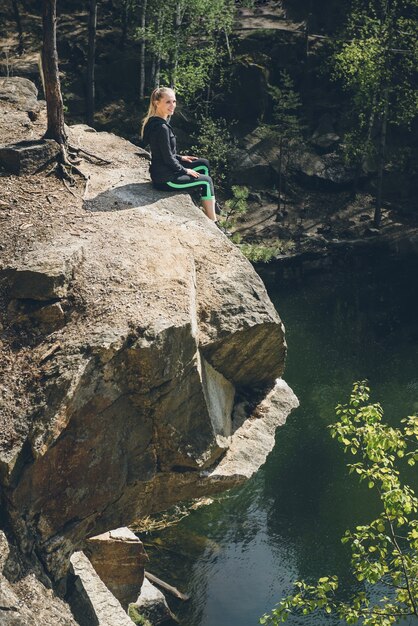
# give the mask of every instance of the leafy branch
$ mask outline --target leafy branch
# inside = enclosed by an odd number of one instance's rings
[[[418,510],[418,499],[411,487],[402,483],[397,463],[404,458],[412,467],[418,459],[418,415],[410,416],[402,420],[402,428],[394,428],[382,422],[383,410],[379,403],[369,404],[370,391],[366,382],[355,382],[348,404],[337,406],[336,413],[339,421],[330,426],[331,435],[343,445],[344,451],[360,458],[358,462],[348,464],[349,471],[357,474],[360,481],[365,481],[370,489],[376,489],[382,505],[382,513],[367,525],[358,525],[354,531],[347,530],[341,542],[351,544],[351,569],[357,580],[365,585],[365,590],[357,593],[347,602],[340,601],[337,594],[339,583],[337,576],[323,577],[312,585],[300,580],[295,583],[296,593],[282,600],[270,614],[262,617],[259,623],[274,625],[285,622],[290,614],[308,615],[316,611],[322,611],[326,614],[335,614],[349,625],[360,622],[365,626],[390,626],[406,616],[412,616],[418,619],[418,521],[415,516]],[[375,586],[382,583],[390,589],[389,596],[383,595],[378,603],[370,603],[371,592],[381,592],[381,586],[375,590]]]

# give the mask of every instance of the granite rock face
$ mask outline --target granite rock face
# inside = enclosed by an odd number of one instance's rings
[[[302,182],[320,189],[342,189],[350,185],[353,181],[355,177],[355,172],[354,168],[345,165],[341,156],[336,153],[332,153],[320,155],[306,151],[299,156],[298,161],[294,167],[295,172]]]
[[[0,164],[9,172],[18,175],[31,174],[36,172],[56,159],[60,151],[59,145],[53,140],[43,139],[45,140],[24,141],[4,146],[0,146]]]
[[[86,540],[180,501],[223,490],[243,482],[263,463],[274,442],[274,430],[298,402],[282,379],[286,349],[284,329],[260,278],[235,246],[198,209],[187,194],[164,194],[151,188],[147,172],[148,163],[135,146],[109,133],[92,133],[87,126],[69,128],[70,142],[94,154],[105,155],[111,163],[101,166],[87,161],[80,166],[89,180],[88,188],[71,200],[72,223],[82,224],[82,230],[54,218],[53,198],[40,215],[50,211],[46,226],[33,215],[31,227],[41,234],[25,251],[0,257],[1,357],[11,366],[3,420],[0,413],[0,476],[5,508],[12,527],[24,551],[37,553],[55,581],[66,577],[71,553],[85,546]],[[20,380],[26,380],[25,397],[17,399]],[[35,326],[25,325],[25,315]]]
[[[186,197],[172,199],[176,212],[161,220],[138,211],[103,213],[96,221],[96,231],[83,244],[83,255],[68,255],[73,264],[56,265],[55,251],[65,249],[62,239],[42,248],[42,259],[36,259],[33,251],[18,265],[9,264],[5,271],[10,278],[10,297],[43,301],[52,298],[66,310],[65,326],[52,334],[60,348],[38,366],[40,403],[34,407],[26,437],[1,454],[4,482],[12,515],[29,543],[36,542],[52,570],[62,570],[70,553],[85,537],[118,526],[171,504],[214,489],[214,481],[205,470],[215,468],[230,446],[237,426],[232,412],[237,393],[270,389],[283,372],[285,348],[283,327],[256,273],[237,249],[199,214]],[[67,303],[73,290],[84,291],[83,315],[72,312]],[[231,473],[222,488],[236,484],[244,479]],[[184,228],[183,219],[195,218]],[[65,550],[56,550],[58,544],[66,544]],[[134,223],[126,229],[128,217]],[[66,250],[74,249],[70,239]]]
[[[145,577],[139,596],[134,604],[140,615],[149,620],[152,624],[156,626],[170,620],[174,617],[168,605],[163,593],[158,589]]]
[[[353,168],[346,165],[340,155],[334,151],[340,138],[332,129],[331,122],[325,117],[314,133],[311,143],[315,149],[295,144],[293,157],[287,175],[293,176],[304,186],[333,191],[343,189],[352,183],[356,174]],[[279,149],[277,140],[263,132],[262,128],[257,128],[242,139],[235,155],[234,170],[234,181],[239,184],[247,184],[250,180],[252,188],[263,189],[276,185],[280,171],[280,160]]]
[[[27,112],[31,120],[36,119],[43,105],[37,100],[38,91],[33,82],[25,78],[15,76],[13,77],[0,77],[0,101],[8,104],[13,111]]]
[[[44,575],[40,566],[35,563],[29,563],[9,541],[3,531],[0,531],[0,622],[1,626],[45,626],[49,624],[56,626],[78,626],[68,606],[53,593],[50,582]]]
[[[101,580],[89,560],[83,552],[79,551],[74,553],[71,557],[71,570],[72,578],[68,598],[73,612],[76,617],[79,626],[132,626],[132,622],[122,607],[120,603]]]
[[[129,528],[119,528],[91,538],[87,542],[85,553],[89,559],[100,578],[119,601],[126,611],[129,604],[136,600],[144,580],[144,567],[149,560],[142,543]]]

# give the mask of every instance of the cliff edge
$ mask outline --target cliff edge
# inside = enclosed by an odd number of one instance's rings
[[[1,408],[0,421],[0,477],[4,515],[25,553],[34,551],[55,581],[67,575],[69,557],[90,536],[120,526],[179,501],[227,489],[247,479],[263,463],[274,442],[274,432],[298,402],[282,378],[286,348],[283,326],[259,277],[237,248],[207,219],[187,194],[164,194],[153,189],[149,181],[147,153],[109,133],[97,133],[85,125],[68,128],[71,146],[81,150],[79,167],[85,177],[72,186],[43,171],[20,177],[1,171],[0,298]],[[26,80],[0,79],[0,124],[10,129],[10,119],[16,119],[15,140],[37,141],[45,127],[42,107],[29,117],[28,99],[15,99],[21,87],[30,90]]]

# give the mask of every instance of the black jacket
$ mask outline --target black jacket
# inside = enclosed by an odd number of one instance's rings
[[[143,141],[145,145],[150,145],[152,158],[150,168],[150,173],[152,181],[156,183],[163,183],[172,180],[182,174],[186,174],[186,170],[180,163],[176,154],[176,141],[174,133],[169,123],[162,118],[157,116],[152,116],[148,121],[144,128]]]

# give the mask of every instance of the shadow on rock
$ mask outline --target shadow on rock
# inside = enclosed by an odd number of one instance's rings
[[[118,186],[100,193],[93,197],[83,201],[83,208],[90,212],[102,212],[119,211],[137,207],[147,206],[155,203],[161,199],[162,193],[154,189],[150,182],[134,183]]]

